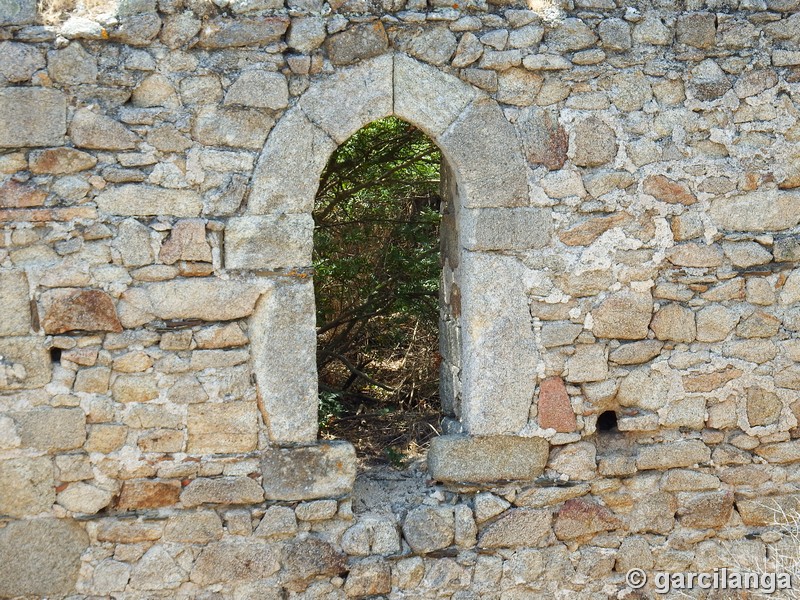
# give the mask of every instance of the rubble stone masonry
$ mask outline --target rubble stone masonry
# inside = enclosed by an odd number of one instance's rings
[[[575,0],[564,6],[485,0],[128,0],[101,16],[76,13],[59,25],[38,25],[34,0],[0,0],[0,597],[265,599],[418,598],[529,600],[559,597],[603,600],[626,590],[625,571],[709,571],[716,567],[756,568],[783,543],[780,521],[800,510],[800,0]],[[443,185],[450,207],[443,220],[442,340],[445,434],[433,441],[426,466],[373,479],[356,476],[356,453],[347,442],[318,441],[311,213],[320,173],[334,149],[364,125],[393,114],[424,130],[444,152]],[[598,428],[599,415],[614,412],[618,429]]]

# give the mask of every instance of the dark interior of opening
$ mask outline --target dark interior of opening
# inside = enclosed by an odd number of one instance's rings
[[[614,432],[618,431],[617,414],[613,411],[605,411],[598,416],[596,430],[601,433],[606,432]]]
[[[60,363],[61,358],[62,354],[62,349],[54,347],[50,349],[50,354],[51,362],[54,363]]]
[[[441,197],[439,192],[441,155],[437,146],[418,129],[390,116],[362,128],[335,151],[322,174],[315,204],[314,262],[317,315],[317,357],[320,397],[320,429],[323,437],[348,439],[367,464],[388,463],[400,468],[421,454],[430,438],[436,435],[440,420],[438,335],[440,262],[439,235]]]

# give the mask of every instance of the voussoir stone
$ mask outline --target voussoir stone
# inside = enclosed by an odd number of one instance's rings
[[[428,467],[432,477],[438,481],[484,483],[511,480],[532,480],[543,472],[549,453],[549,445],[543,438],[526,438],[514,436],[485,436],[479,437],[451,435],[433,438],[428,455]],[[475,456],[480,456],[482,460],[476,461]]]
[[[241,281],[210,278],[194,278],[190,279],[151,283],[131,288],[123,294],[121,302],[130,305],[131,309],[139,313],[139,320],[143,323],[155,318],[164,319],[199,319],[209,321],[223,321],[237,319],[250,315],[261,292],[260,288],[256,285]]]
[[[307,500],[342,496],[350,492],[355,480],[356,468],[355,451],[352,445],[346,442],[320,442],[312,446],[289,448],[271,448],[264,451],[261,464],[265,497],[270,500]]]
[[[44,311],[42,326],[47,334],[57,334],[73,331],[102,331],[121,332],[122,328],[112,298],[107,294],[99,290],[87,290],[71,288],[66,288],[45,291],[40,298]]]
[[[13,521],[0,531],[0,555],[3,559],[0,563],[0,597],[32,596],[37,597],[62,597],[74,592],[81,564],[81,556],[89,545],[89,539],[82,526],[73,520],[48,518],[32,520]]]
[[[60,91],[39,87],[0,88],[0,147],[58,146],[63,143],[66,130],[66,97]]]

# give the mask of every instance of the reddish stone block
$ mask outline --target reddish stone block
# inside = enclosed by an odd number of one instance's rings
[[[563,380],[559,377],[551,377],[541,381],[538,406],[539,425],[543,428],[551,428],[562,433],[574,432],[577,428],[576,417],[571,405],[569,397]]]
[[[131,510],[172,506],[178,503],[182,485],[177,481],[131,480],[124,483],[117,507],[122,510]]]
[[[70,331],[102,331],[121,332],[122,328],[112,298],[104,292],[98,290],[66,289],[49,290],[42,295],[42,301],[45,306],[45,315],[41,322],[46,334],[58,334]]]

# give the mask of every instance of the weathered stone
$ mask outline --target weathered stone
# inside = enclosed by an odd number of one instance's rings
[[[23,446],[49,452],[69,450],[79,448],[83,445],[86,439],[85,416],[83,410],[76,408],[46,408],[8,413],[16,423],[16,429]]]
[[[567,382],[574,383],[581,383],[605,380],[608,374],[608,370],[606,350],[604,346],[600,344],[592,344],[590,345],[582,344],[575,347],[575,352],[567,361],[565,366],[566,374],[565,378]]]
[[[668,534],[674,527],[675,522],[674,518],[677,508],[677,502],[673,494],[648,490],[648,493],[637,499],[631,510],[626,516],[626,525],[630,531],[638,533],[645,533]]]
[[[333,65],[349,65],[359,61],[377,56],[385,52],[388,47],[388,39],[383,25],[379,20],[360,24],[330,37],[325,41],[324,47]]]
[[[684,390],[688,392],[708,392],[716,390],[722,387],[728,382],[737,378],[743,373],[740,370],[729,367],[724,370],[696,375],[684,375],[682,379],[683,381]]]
[[[552,517],[549,510],[525,508],[515,508],[506,512],[498,519],[485,526],[480,532],[478,540],[478,548],[511,548],[534,547],[543,545],[550,540],[552,533],[551,525]]]
[[[202,204],[199,196],[195,191],[169,189],[146,185],[127,184],[108,189],[100,193],[96,198],[97,205],[101,213],[119,216],[136,216],[169,215],[181,217],[191,217],[199,215],[202,208]]]
[[[618,147],[614,131],[605,123],[596,117],[591,117],[582,121],[572,129],[573,140],[570,144],[570,153],[573,161],[577,166],[594,167],[611,162],[615,158]]]
[[[658,444],[644,445],[639,448],[636,465],[640,470],[655,469],[665,469],[681,467],[691,467],[697,463],[707,463],[711,457],[711,450],[699,440],[681,440],[681,441]]]
[[[624,344],[610,353],[609,360],[620,365],[632,365],[646,363],[659,355],[664,344],[657,340],[643,340],[641,341]]]
[[[28,280],[24,272],[20,271],[2,271],[0,275],[0,313],[4,314],[0,324],[0,336],[24,335],[29,333],[31,326],[31,315]]]
[[[307,267],[311,265],[314,222],[310,214],[280,214],[275,216],[254,216],[229,219],[226,229],[225,242],[225,261],[228,268],[236,269],[269,270]]]
[[[273,540],[289,539],[295,536],[298,530],[298,526],[294,511],[290,507],[274,505],[268,508],[266,511],[254,533],[255,536],[267,538]]]
[[[410,510],[403,523],[403,536],[415,553],[424,554],[445,548],[453,544],[455,523],[453,509],[449,507],[421,506]]]
[[[724,242],[722,245],[726,256],[735,267],[746,268],[771,262],[772,256],[770,252],[758,243],[754,242]]]
[[[717,529],[725,526],[733,512],[733,493],[729,491],[716,491],[690,495],[686,498],[681,499],[678,513],[681,517],[681,525],[694,528]]]
[[[135,219],[130,218],[125,220],[119,225],[116,236],[112,242],[112,247],[116,249],[119,253],[123,264],[127,267],[139,267],[153,263],[153,254],[150,242],[150,229]]]
[[[465,32],[462,36],[459,42],[452,60],[452,65],[457,68],[461,68],[469,66],[481,58],[484,49],[482,44],[476,35],[471,32]]]
[[[125,403],[137,403],[146,402],[158,397],[159,391],[156,379],[153,374],[123,374],[117,376],[112,386],[112,394],[115,401]]]
[[[542,86],[544,79],[542,75],[518,67],[503,71],[498,74],[498,89],[496,93],[496,98],[498,102],[521,106],[528,106],[532,104]]]
[[[155,545],[147,550],[132,569],[129,588],[135,590],[157,591],[177,589],[187,578],[186,574],[162,545]]]
[[[535,164],[542,164],[552,171],[562,168],[567,159],[568,137],[563,127],[559,125],[556,117],[549,112],[531,107],[522,110],[517,120],[517,126],[521,134],[528,161]]]
[[[92,588],[96,593],[105,594],[124,591],[130,578],[131,567],[128,564],[108,558],[101,561],[95,568],[92,577]]]
[[[289,47],[306,54],[310,53],[322,45],[326,38],[325,20],[322,17],[314,16],[293,19],[287,38],[287,43]]]
[[[0,355],[3,359],[0,363],[0,390],[7,390],[30,389],[41,387],[50,382],[51,376],[51,361],[40,337],[6,337],[0,339]]]
[[[53,474],[53,465],[50,458],[44,457],[34,458],[14,458],[0,461],[0,514],[18,518],[28,516],[32,516],[45,511],[50,511],[55,498]],[[6,578],[0,577],[0,589],[1,589]],[[0,540],[4,533],[0,529]]]
[[[780,416],[783,405],[778,396],[774,393],[759,387],[751,387],[747,389],[747,405],[746,403],[748,421],[751,427],[769,425],[778,421]]]
[[[773,496],[767,498],[747,499],[736,499],[736,509],[745,525],[759,527],[781,525],[787,524],[800,507],[800,496],[796,494]]]
[[[278,285],[265,293],[257,305],[250,325],[251,351],[256,378],[270,438],[275,441],[294,443],[315,441],[317,436],[317,381],[314,350],[316,342],[313,285],[311,281],[305,280]]]
[[[199,510],[195,511],[186,511],[170,516],[164,530],[164,540],[172,542],[206,544],[220,539],[223,535],[223,524],[217,513],[212,510]]]
[[[178,103],[177,93],[175,88],[167,77],[159,73],[155,73],[148,76],[140,82],[132,92],[131,101],[134,106],[142,108],[161,107],[168,107],[172,108],[177,107]]]
[[[485,99],[477,99],[468,106],[454,125],[449,128],[439,140],[442,147],[448,148],[448,162],[458,174],[461,197],[465,208],[528,206],[528,188],[525,173],[524,159],[518,139],[512,125],[508,122],[497,104]]]
[[[264,451],[261,465],[266,498],[272,500],[304,500],[340,496],[351,492],[355,476],[355,451],[348,442],[320,442],[313,446],[290,448],[271,448]]]
[[[706,342],[715,342],[725,340],[730,333],[739,321],[739,315],[724,306],[714,305],[705,307],[696,314],[697,341]]]
[[[692,46],[700,49],[712,47],[715,43],[716,35],[716,18],[714,14],[706,12],[688,12],[682,14],[678,17],[676,30],[678,43]]]
[[[401,553],[401,542],[397,526],[393,518],[384,516],[362,515],[355,524],[344,532],[341,542],[342,548],[347,554],[355,556],[384,555],[391,555]]]
[[[773,249],[774,260],[777,262],[783,262],[800,261],[800,237],[790,237],[778,238],[774,240]]]
[[[248,452],[255,450],[258,439],[257,407],[251,402],[225,402],[223,403],[207,403],[193,404],[189,406],[187,421],[188,439],[188,451],[197,454]]]
[[[779,297],[780,303],[784,305],[790,305],[800,301],[800,269],[796,269],[789,274],[785,281]]]
[[[545,348],[549,348],[568,345],[571,345],[583,330],[582,324],[576,324],[565,321],[556,321],[554,322],[546,322],[542,324],[541,335],[541,343]]]
[[[212,258],[211,248],[206,238],[206,232],[205,223],[198,219],[184,219],[176,222],[171,231],[169,238],[163,243],[159,255],[160,260],[166,264],[173,264],[179,260],[188,261],[198,261],[211,262]]]
[[[459,436],[441,436],[433,439],[428,454],[428,469],[434,479],[445,482],[462,482],[487,483],[508,480],[531,480],[541,474],[547,461],[549,446],[547,442],[540,438],[524,438],[513,436],[487,436],[483,437]],[[481,456],[481,461],[475,461],[474,456]]]
[[[350,598],[357,598],[382,594],[389,594],[392,590],[392,580],[390,563],[373,560],[356,564],[351,567],[344,586],[345,595]]]
[[[69,127],[69,135],[76,147],[83,148],[105,150],[129,150],[137,147],[140,138],[119,122],[109,117],[97,113],[88,108],[81,108],[75,112]]]
[[[71,484],[57,494],[57,502],[67,510],[76,513],[91,514],[95,514],[110,504],[112,500],[113,496],[112,492],[81,482],[76,482]]]
[[[631,30],[630,25],[622,19],[617,18],[603,19],[597,27],[597,32],[601,40],[603,49],[621,51],[627,50],[632,47]]]
[[[285,544],[281,552],[281,563],[284,569],[287,584],[289,588],[298,591],[305,589],[310,581],[317,577],[330,577],[342,575],[347,569],[346,556],[337,551],[332,545],[322,540],[311,537],[303,540],[294,540]]]
[[[192,507],[204,504],[252,504],[261,502],[264,498],[263,491],[258,483],[249,477],[221,477],[217,478],[199,478],[194,480],[182,490],[180,499],[185,506]]]
[[[652,92],[649,80],[641,71],[635,71],[631,72],[623,72],[614,76],[614,92],[611,98],[614,105],[622,112],[631,112],[641,110],[645,103],[652,98]]]
[[[50,174],[59,175],[76,173],[91,168],[97,163],[97,159],[90,154],[71,148],[50,148],[31,152],[29,156],[29,164],[31,172],[38,174]]]
[[[582,20],[572,17],[558,20],[554,27],[547,32],[545,36],[545,41],[554,52],[562,54],[590,47],[598,40],[597,36]]]
[[[781,325],[781,321],[775,317],[762,311],[757,311],[746,318],[740,321],[736,329],[737,335],[743,338],[769,338],[777,334]]]
[[[129,289],[123,294],[121,304],[129,304],[125,309],[136,311],[136,322],[140,324],[148,322],[153,319],[199,319],[209,321],[224,321],[242,318],[251,314],[261,291],[256,285],[240,281],[211,278],[193,278],[191,279],[152,283]],[[120,305],[123,323],[126,318]]]
[[[692,242],[675,245],[667,251],[667,258],[673,265],[680,266],[698,268],[707,268],[721,266],[723,257],[722,251],[718,246],[714,245],[697,244]]]
[[[697,100],[704,101],[711,101],[721,97],[732,87],[730,81],[725,73],[717,63],[712,59],[705,59],[696,66],[691,69],[689,75],[689,90]]]
[[[566,433],[575,431],[577,426],[575,414],[570,403],[570,399],[563,381],[560,377],[551,377],[540,381],[540,387],[538,405],[538,415],[540,428],[552,428],[559,432]]]
[[[38,207],[43,205],[47,197],[47,193],[33,186],[18,183],[12,180],[4,183],[0,186],[0,207],[5,208],[25,208]]]
[[[662,175],[652,175],[645,178],[642,189],[644,193],[652,196],[658,200],[671,204],[681,204],[685,206],[689,206],[696,203],[697,199],[686,184],[674,181]]]
[[[674,303],[661,308],[654,316],[650,326],[654,332],[657,339],[664,340],[670,340],[678,342],[689,343],[695,340],[696,336],[696,327],[694,314],[692,310]]]
[[[74,592],[81,564],[81,556],[89,545],[89,539],[82,526],[72,520],[48,518],[9,522],[0,532],[0,553],[4,558],[0,563],[0,596],[6,597],[31,596],[43,598],[69,595]]]
[[[276,110],[284,108],[288,105],[288,86],[285,75],[278,73],[255,71],[245,71],[229,89],[225,96],[224,105],[235,105]]]
[[[20,83],[30,80],[36,71],[45,67],[46,61],[38,48],[28,44],[5,41],[0,44],[0,76],[4,77],[9,83]]]
[[[523,250],[545,247],[550,241],[553,218],[550,209],[533,208],[507,208],[461,209],[460,224],[461,245],[468,250]]]
[[[198,34],[202,26],[202,21],[196,18],[192,12],[188,11],[182,13],[166,16],[162,29],[160,33],[160,38],[164,45],[171,49],[175,49],[189,42],[194,36]]]
[[[775,382],[777,386],[794,390],[800,390],[800,365],[795,364],[781,370],[775,374]]]
[[[624,224],[630,220],[625,214],[617,214],[604,217],[594,217],[582,222],[567,230],[559,233],[559,239],[564,243],[570,246],[588,246],[604,233],[610,229]]]
[[[622,406],[631,406],[654,411],[663,407],[668,402],[669,380],[661,373],[644,367],[633,370],[622,381],[617,396],[617,401]]]
[[[203,48],[214,49],[239,47],[253,45],[263,45],[279,41],[288,28],[290,20],[286,17],[276,16],[277,17],[243,18],[232,19],[220,18],[209,21],[202,28],[198,45]]]
[[[720,488],[720,481],[718,477],[712,474],[699,472],[686,469],[677,469],[666,472],[662,480],[661,488],[666,491],[689,491],[714,490]]]
[[[97,290],[86,290],[70,288],[50,290],[43,293],[41,298],[44,314],[42,321],[42,326],[47,334],[57,334],[72,331],[103,331],[120,332],[122,329],[112,298],[104,292]]]
[[[323,130],[311,123],[301,110],[295,109],[287,112],[270,133],[253,176],[253,182],[248,207],[251,213],[257,215],[271,213],[311,213],[320,175],[336,145]],[[306,166],[300,170],[295,167],[300,161]],[[285,185],[288,180],[293,181],[291,186]]]
[[[156,508],[177,505],[181,491],[180,481],[132,480],[124,482],[116,507],[121,510],[132,510]]]
[[[295,511],[297,518],[302,521],[317,521],[326,520],[334,517],[338,509],[338,503],[334,500],[315,500],[317,501],[305,502],[300,504],[296,507]]]
[[[653,309],[653,303],[650,295],[625,291],[613,294],[604,300],[597,308],[592,311],[593,323],[592,331],[595,336],[602,338],[631,339],[645,339],[647,335]]]
[[[750,192],[744,195],[727,198],[719,198],[712,201],[710,215],[715,224],[723,229],[735,231],[748,231],[752,232],[779,231],[795,227],[800,221],[800,213],[795,209],[800,201],[800,192],[770,190],[765,191]]]
[[[566,501],[556,515],[554,525],[554,531],[557,538],[561,540],[575,540],[588,539],[601,532],[614,530],[622,526],[621,520],[611,511],[605,507],[585,499],[576,498]]]
[[[63,143],[63,137],[66,131],[66,97],[59,91],[38,87],[16,87],[0,89],[0,147],[19,147],[59,145]]]
[[[401,55],[397,55],[394,60],[394,114],[416,125],[433,137],[440,135],[451,125],[475,96],[475,91],[455,77],[449,76],[437,69]],[[426,98],[419,97],[424,92]]]
[[[154,10],[155,7],[151,7],[148,11],[141,14],[133,14],[129,16],[123,16],[115,28],[108,34],[110,40],[132,46],[144,46],[149,44],[157,35],[161,27],[161,20],[159,16]],[[101,34],[101,39],[106,37]]]
[[[571,197],[577,197],[582,198],[586,196],[586,191],[580,173],[574,170],[568,169],[563,169],[546,174],[540,181],[540,185],[548,197],[554,199],[559,199]]]
[[[54,81],[65,84],[88,84],[95,83],[98,71],[95,57],[83,49],[80,43],[74,41],[65,48],[48,52],[48,74]]]
[[[132,544],[142,542],[160,540],[164,529],[163,522],[155,522],[149,521],[110,518],[101,520],[98,524],[97,531],[97,539],[101,542],[110,542],[124,544]]]
[[[427,63],[439,66],[447,63],[456,51],[457,47],[457,40],[455,36],[447,27],[433,26],[415,32],[405,44],[403,40],[398,44],[399,39],[393,40],[394,44],[407,52],[411,56]]]
[[[208,107],[202,109],[194,121],[192,129],[192,136],[196,141],[209,146],[225,146],[260,150],[263,146],[269,132],[275,123],[271,117],[256,109],[246,108],[226,108]]]

